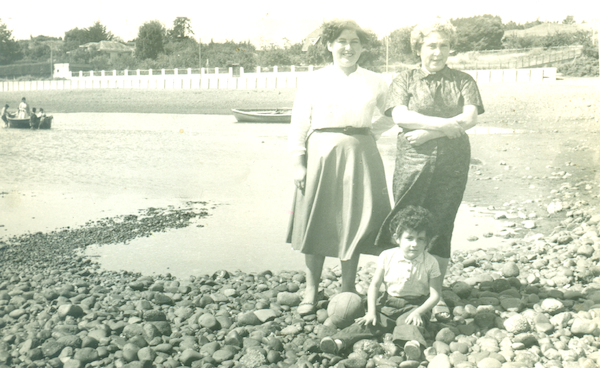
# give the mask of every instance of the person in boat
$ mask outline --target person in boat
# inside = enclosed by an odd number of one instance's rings
[[[318,299],[318,289],[325,257],[340,258],[342,273],[342,292],[355,292],[355,280],[360,253],[378,255],[383,249],[374,247],[375,236],[391,207],[382,160],[375,139],[394,124],[383,115],[388,85],[381,75],[362,68],[357,63],[369,40],[369,36],[356,22],[349,20],[335,20],[323,24],[321,39],[334,63],[313,73],[298,91],[293,107],[288,142],[293,158],[293,176],[296,189],[291,221],[287,240],[294,248],[304,254],[307,271],[305,294],[297,312],[303,315],[315,312]]]
[[[5,123],[5,127],[8,127],[8,122],[9,124],[8,117],[13,117],[13,114],[9,113],[8,111],[9,105],[7,104],[6,103],[1,112],[1,118],[4,123]]]
[[[18,107],[17,118],[20,119],[25,119],[29,118],[30,112],[30,108],[27,102],[25,97],[23,97]]]
[[[40,123],[38,116],[36,112],[36,107],[32,108],[32,112],[29,119],[30,119],[30,128],[33,129],[37,129],[39,126],[39,121]]]
[[[402,71],[391,83],[385,111],[402,130],[397,139],[397,149],[395,169],[393,177],[394,207],[382,225],[376,244],[383,245],[392,242],[394,215],[409,205],[421,206],[433,213],[436,237],[429,251],[437,258],[443,281],[451,254],[451,241],[456,215],[465,190],[469,171],[471,150],[467,130],[476,125],[478,114],[485,112],[477,84],[469,74],[449,68],[447,62],[451,50],[456,43],[457,36],[455,27],[447,20],[435,18],[414,28],[411,34],[411,49],[421,60],[420,68]],[[442,300],[432,311],[438,320],[444,321],[451,318],[449,309]]]
[[[40,108],[37,113],[37,116],[40,129],[41,128],[45,122],[45,121],[47,117],[45,113],[43,108]]]

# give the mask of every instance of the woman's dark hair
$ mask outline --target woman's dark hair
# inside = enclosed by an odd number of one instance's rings
[[[347,19],[335,19],[328,22],[323,23],[321,27],[321,32],[320,41],[324,47],[323,54],[328,61],[333,61],[332,53],[327,49],[328,43],[333,43],[341,34],[345,30],[355,31],[360,41],[363,48],[368,48],[371,41],[369,34],[362,29],[355,21]]]
[[[325,23],[321,27],[321,41],[326,47],[328,43],[333,43],[341,34],[345,30],[350,30],[356,32],[362,45],[364,46],[368,44],[370,40],[369,36],[355,21],[347,19],[335,19]]]
[[[422,207],[414,206],[411,205],[404,208],[398,212],[390,225],[392,232],[398,236],[401,236],[404,231],[409,230],[414,230],[420,232],[424,230],[430,240],[435,234],[433,234],[433,220],[430,211]]]

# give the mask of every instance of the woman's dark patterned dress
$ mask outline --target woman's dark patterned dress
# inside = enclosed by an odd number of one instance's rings
[[[431,140],[419,146],[413,146],[404,138],[404,133],[410,131],[405,129],[403,133],[398,134],[396,162],[393,180],[393,189],[395,205],[385,221],[377,237],[377,244],[384,246],[389,244],[397,223],[395,216],[400,209],[410,205],[418,205],[426,208],[432,212],[436,229],[436,237],[428,252],[444,258],[450,258],[450,245],[455,219],[466,185],[470,163],[470,143],[467,135],[454,139],[443,137]],[[401,105],[407,106],[409,110],[425,115],[443,118],[450,118],[462,113],[464,105],[476,105],[479,114],[485,112],[476,82],[469,74],[446,67],[435,74],[428,74],[419,68],[402,72],[392,81],[386,108],[387,114],[391,114],[391,108]]]

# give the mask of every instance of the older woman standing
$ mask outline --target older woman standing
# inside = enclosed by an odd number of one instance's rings
[[[305,254],[307,277],[304,299],[298,309],[299,314],[308,314],[315,311],[319,284],[325,257],[336,257],[341,260],[342,276],[342,292],[354,292],[357,267],[360,253],[378,254],[382,249],[374,247],[375,238],[384,219],[391,208],[386,183],[383,164],[376,144],[375,137],[392,126],[391,119],[385,118],[383,114],[388,86],[381,76],[360,67],[357,63],[369,37],[354,21],[336,20],[323,24],[321,40],[332,55],[333,64],[313,73],[299,89],[294,103],[289,138],[290,149],[293,155],[294,181],[297,188],[292,221],[288,240],[294,248]]]
[[[465,131],[476,125],[478,115],[484,112],[482,101],[476,82],[469,74],[449,68],[446,64],[450,51],[456,40],[456,30],[450,22],[437,18],[433,21],[416,26],[411,35],[411,48],[422,59],[420,68],[405,71],[399,74],[391,83],[386,112],[402,130],[397,139],[397,153],[393,184],[395,206],[386,219],[377,238],[377,244],[386,244],[390,242],[396,212],[409,205],[418,205],[426,208],[434,215],[437,236],[428,252],[437,257],[443,278],[446,272],[451,252],[451,240],[456,215],[466,186],[470,162],[470,141]],[[442,301],[432,312],[442,321],[450,317],[449,310]]]

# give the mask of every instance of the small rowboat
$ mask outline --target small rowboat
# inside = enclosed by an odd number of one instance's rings
[[[30,129],[31,127],[29,118],[21,119],[12,117],[8,117],[8,127],[11,128],[26,129]],[[38,129],[50,129],[52,124],[53,116],[50,115],[42,118],[39,124]]]
[[[238,122],[248,122],[271,123],[291,123],[291,108],[280,108],[278,109],[232,109],[233,114]]]

